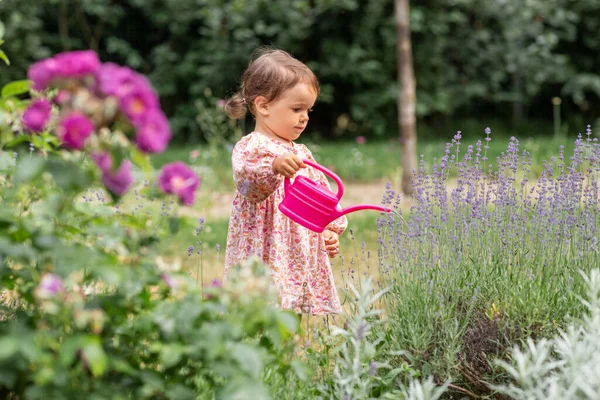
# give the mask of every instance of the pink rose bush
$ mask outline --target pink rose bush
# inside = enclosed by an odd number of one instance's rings
[[[194,201],[195,192],[200,182],[194,171],[182,162],[178,161],[165,165],[162,170],[158,180],[159,186],[163,192],[177,195],[185,205],[192,205]]]
[[[23,114],[21,120],[24,129],[31,134],[43,132],[51,127],[61,147],[70,151],[89,151],[101,174],[103,185],[114,195],[123,196],[134,184],[133,165],[130,160],[124,160],[117,166],[112,161],[123,157],[113,157],[118,152],[135,148],[143,153],[161,153],[168,147],[172,134],[168,120],[160,106],[159,98],[147,78],[129,68],[112,63],[102,63],[94,51],[73,51],[59,54],[32,64],[28,71],[28,77],[39,97],[32,101]],[[191,205],[194,201],[195,191],[199,184],[199,179],[189,167],[180,162],[177,166],[168,166],[161,173],[159,188],[165,193],[177,195],[184,204]],[[58,89],[51,103],[45,96],[49,89]],[[114,135],[128,140],[112,140]],[[52,121],[53,115],[57,115],[57,121]],[[51,112],[53,107],[57,109],[58,113]]]

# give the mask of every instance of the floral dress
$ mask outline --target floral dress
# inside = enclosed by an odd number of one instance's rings
[[[294,222],[279,211],[278,206],[284,196],[284,177],[274,173],[272,169],[273,161],[283,153],[292,152],[301,158],[315,161],[306,145],[292,143],[291,147],[257,132],[252,132],[240,140],[234,148],[232,156],[233,175],[237,190],[234,199],[229,225],[225,262],[225,278],[230,267],[253,255],[257,256],[269,267],[275,284],[279,292],[282,308],[315,315],[338,313],[342,310],[334,281],[329,259],[322,234],[311,231]],[[330,187],[325,175],[320,171],[308,166],[296,172],[324,185]],[[346,229],[347,218],[343,216],[329,224],[326,228],[340,234]]]

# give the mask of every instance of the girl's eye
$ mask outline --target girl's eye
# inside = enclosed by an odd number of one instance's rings
[[[300,108],[293,108],[292,110],[295,112],[299,112],[300,110]]]

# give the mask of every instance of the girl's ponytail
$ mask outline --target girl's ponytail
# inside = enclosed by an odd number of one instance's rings
[[[240,92],[235,93],[226,103],[224,107],[224,111],[230,118],[235,119],[241,119],[247,114],[248,110],[248,106],[246,100]]]

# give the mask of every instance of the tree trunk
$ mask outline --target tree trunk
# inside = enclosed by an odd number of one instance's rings
[[[396,52],[398,77],[400,88],[400,95],[397,104],[401,146],[401,164],[403,169],[401,186],[402,192],[406,195],[412,195],[413,190],[412,185],[412,179],[417,168],[416,127],[415,102],[416,98],[415,91],[415,82],[413,66],[413,60],[410,33],[410,14],[409,0],[395,0],[395,17],[397,40]]]
[[[515,97],[513,103],[513,107],[512,114],[513,122],[519,122],[523,120],[524,114],[523,94],[522,75],[518,69],[512,76],[512,90]]]

